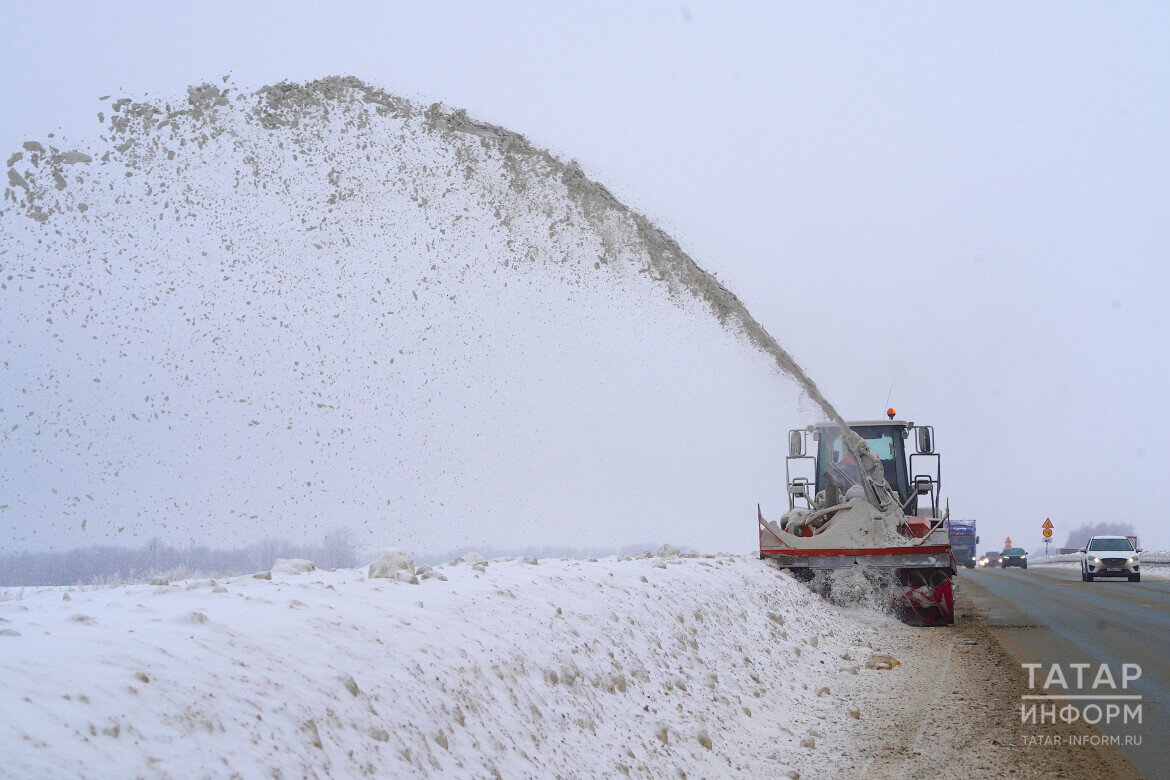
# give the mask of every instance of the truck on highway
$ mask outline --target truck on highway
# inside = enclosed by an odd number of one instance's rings
[[[979,538],[976,533],[976,520],[955,519],[949,521],[949,536],[954,557],[957,565],[961,565],[967,568],[974,568],[976,564],[976,546],[979,542]]]

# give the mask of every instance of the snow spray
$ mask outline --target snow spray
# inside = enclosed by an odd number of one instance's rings
[[[707,310],[722,328],[768,356],[830,420],[847,430],[844,421],[803,369],[730,292],[667,235],[582,172],[516,133],[437,104],[421,106],[349,76],[299,83],[282,82],[246,93],[227,83],[191,86],[182,101],[116,99],[99,114],[101,140],[84,146],[56,137],[27,142],[7,158],[7,184],[0,206],[0,291],[9,314],[0,324],[8,349],[0,442],[15,459],[0,481],[0,510],[19,510],[25,518],[70,516],[117,529],[154,517],[228,514],[246,524],[267,513],[346,516],[398,501],[402,513],[440,510],[440,496],[478,495],[469,461],[481,451],[456,439],[474,439],[494,398],[468,400],[469,387],[509,371],[509,334],[496,334],[476,313],[511,306],[524,317],[549,321],[565,313],[532,303],[525,290],[621,288],[627,301],[593,295],[613,312],[579,309],[578,318],[592,328],[660,291],[676,306]],[[379,246],[379,263],[358,263],[358,249]],[[394,395],[404,375],[425,397]],[[437,407],[453,418],[422,428]],[[498,401],[501,415],[532,397]]]

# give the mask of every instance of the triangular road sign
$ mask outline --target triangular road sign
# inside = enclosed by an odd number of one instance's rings
[[[1041,528],[1048,529],[1052,529],[1054,526],[1050,518],[1047,518],[1043,524]]]

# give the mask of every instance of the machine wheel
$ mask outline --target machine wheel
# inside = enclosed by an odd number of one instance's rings
[[[1129,582],[1140,582],[1140,573],[1136,573],[1129,576]]]
[[[1027,564],[1025,561],[1025,563],[1020,566],[1024,569],[1027,569]]]
[[[1095,575],[1091,573],[1086,573],[1085,575],[1087,583],[1088,582],[1093,582],[1095,577]]]

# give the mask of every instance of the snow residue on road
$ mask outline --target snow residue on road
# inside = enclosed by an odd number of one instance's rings
[[[488,776],[783,776],[841,774],[854,764],[851,732],[860,727],[853,701],[899,673],[864,666],[880,645],[881,614],[837,610],[776,569],[752,558],[733,556],[680,557],[667,548],[660,556],[593,560],[480,559],[473,555],[440,567],[403,570],[392,553],[372,569],[324,571],[296,561],[275,567],[270,574],[101,590],[46,589],[0,603],[0,712],[6,771],[19,776],[83,775],[99,769],[106,776]]]

